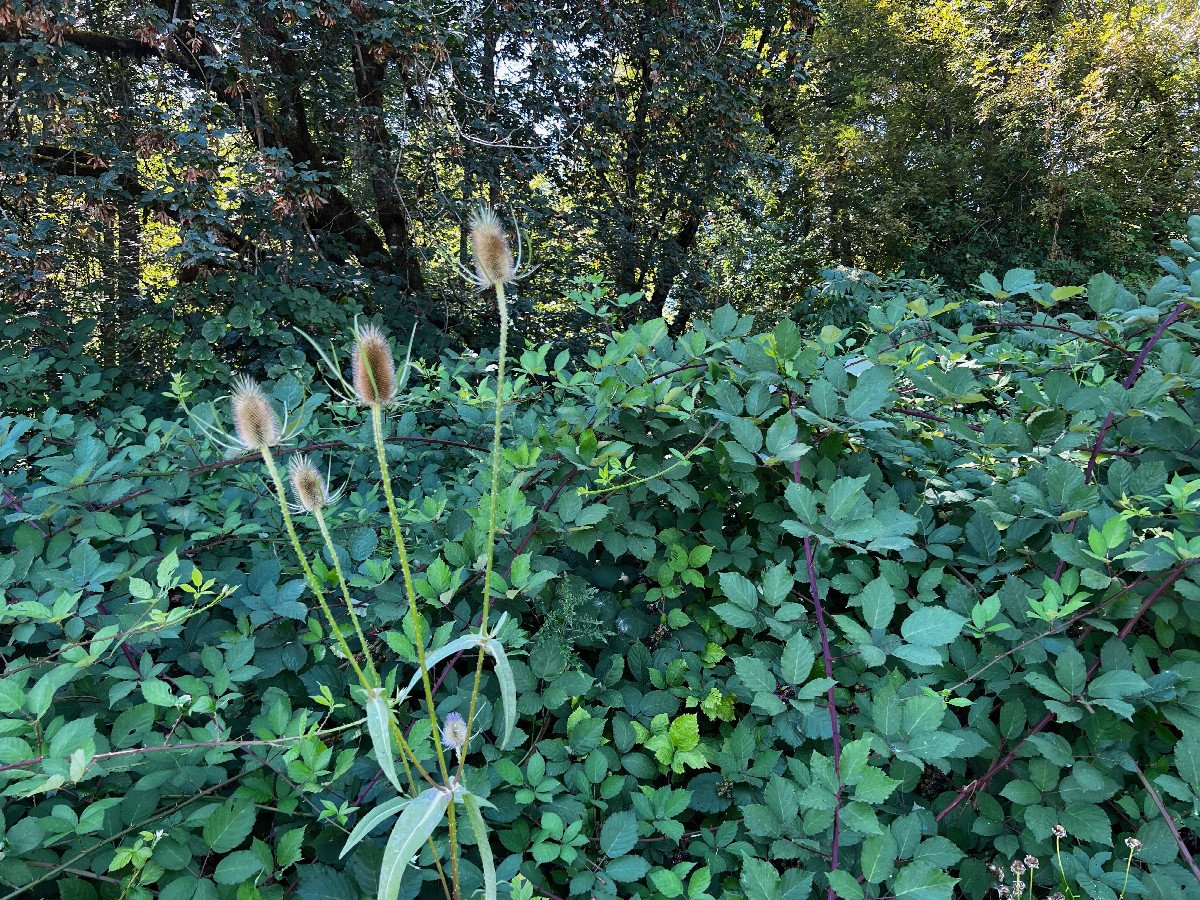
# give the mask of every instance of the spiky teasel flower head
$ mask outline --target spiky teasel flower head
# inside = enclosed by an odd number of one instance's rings
[[[228,459],[248,451],[260,453],[291,439],[303,424],[303,420],[289,424],[289,411],[284,404],[282,424],[277,418],[271,399],[259,384],[250,377],[241,376],[233,380],[230,396],[234,426],[231,434],[215,423],[219,417],[214,404],[207,404],[212,413],[201,415],[199,409],[187,409],[188,415],[196,429],[221,448]]]
[[[522,233],[513,219],[513,228],[515,236],[515,255],[507,232],[494,209],[482,202],[470,214],[467,222],[475,268],[473,272],[456,259],[446,254],[447,260],[461,276],[480,290],[500,287],[520,280],[533,272],[537,266],[522,268],[523,261],[531,249],[527,234]]]
[[[458,713],[450,713],[445,718],[441,733],[441,741],[443,746],[461,753],[468,741],[467,726],[462,716]]]
[[[273,408],[266,394],[258,383],[249,377],[241,376],[234,381],[231,395],[231,403],[237,441],[246,450],[259,450],[273,446],[281,440],[281,428]]]
[[[325,480],[306,455],[298,454],[290,460],[288,467],[289,481],[298,507],[305,512],[313,512],[324,508],[331,500]]]
[[[344,375],[335,350],[331,345],[329,353],[301,329],[296,332],[312,346],[325,365],[333,394],[342,402],[365,405],[390,405],[404,391],[412,366],[410,362],[416,331],[415,322],[409,340],[407,351],[398,372],[386,332],[374,324],[360,324],[356,316],[352,336],[351,368],[349,382]]]
[[[506,232],[494,210],[489,206],[480,205],[471,215],[468,221],[471,245],[475,262],[477,279],[480,284],[487,286],[506,284],[516,279],[516,268]]]
[[[352,381],[354,394],[360,402],[367,404],[386,403],[395,398],[397,390],[397,379],[393,356],[385,333],[374,324],[356,325],[354,335],[354,345],[352,353]]]

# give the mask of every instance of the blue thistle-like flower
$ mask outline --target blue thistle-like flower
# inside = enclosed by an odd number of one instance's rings
[[[467,725],[460,713],[450,713],[445,718],[441,732],[441,740],[443,747],[454,750],[460,754],[468,742]]]

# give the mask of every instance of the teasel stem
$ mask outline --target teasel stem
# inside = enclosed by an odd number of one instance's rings
[[[273,482],[282,517],[294,552],[301,566],[306,579],[315,594],[335,636],[364,689],[370,689],[371,685],[351,652],[329,608],[319,581],[316,577],[299,542],[287,504],[284,485],[277,465],[269,448],[261,447],[260,452]],[[393,734],[401,750],[401,758],[416,796],[415,781],[409,769],[406,752],[421,776],[433,786],[438,785],[422,767],[396,725],[389,715]]]
[[[1128,856],[1123,885],[1118,900],[1123,900],[1127,889],[1134,850],[1131,848]]]
[[[1060,834],[1056,832],[1054,834],[1055,840],[1055,853],[1056,859],[1059,869],[1063,887],[1067,896],[1070,900],[1074,900],[1074,895],[1070,887],[1061,858]]]
[[[375,447],[396,547],[402,569],[406,594],[413,623],[414,637],[438,763],[446,788],[450,789],[452,784],[443,749],[437,738],[439,729],[433,695],[421,632],[420,622],[409,561],[404,542],[386,458],[382,424],[382,403],[371,403],[371,412]],[[456,900],[460,897],[457,848],[455,807],[453,801],[448,808],[449,839],[451,855],[451,876]]]
[[[325,543],[333,561],[333,565],[350,618],[361,645],[370,680],[370,686],[375,687],[381,684],[368,644],[353,606],[345,577],[340,563],[340,559],[323,514],[323,510],[318,505],[312,512]]]
[[[310,565],[297,537],[292,519],[287,506],[285,488],[277,465],[269,448],[264,446],[259,449],[273,482],[288,535],[307,580],[312,588],[336,638],[356,675],[365,689],[372,687],[347,644],[326,601],[323,590]],[[334,556],[336,562],[336,552]]]
[[[500,446],[503,403],[504,375],[509,319],[504,283],[497,283],[495,287],[500,323],[500,331],[498,351],[496,394],[493,433],[491,487],[489,506],[489,525],[484,578],[484,594],[480,628],[480,636],[486,639],[491,596],[490,579],[494,566],[494,554],[500,458]],[[478,697],[486,649],[481,646],[479,652],[466,724],[469,739]],[[459,756],[457,778],[461,778],[465,757],[465,751]]]

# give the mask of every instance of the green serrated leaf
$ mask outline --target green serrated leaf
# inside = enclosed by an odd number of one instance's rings
[[[885,629],[891,621],[896,605],[895,594],[889,582],[884,577],[879,577],[867,584],[856,599],[861,606],[863,611],[864,620],[868,627],[874,629]]]
[[[837,520],[844,518],[850,513],[863,497],[862,489],[869,479],[864,476],[856,478],[844,477],[836,480],[826,493],[824,501],[825,510],[830,519]]]
[[[241,850],[229,854],[220,860],[213,873],[213,878],[216,883],[226,885],[239,885],[253,881],[254,876],[263,870],[263,863],[256,854],[249,850]]]
[[[275,858],[277,866],[281,869],[285,869],[301,860],[305,838],[306,828],[302,826],[284,832],[279,838],[276,845]]]
[[[896,900],[952,900],[954,893],[954,886],[959,881],[940,870],[922,863],[913,863],[901,870],[895,880],[892,893]]]
[[[782,676],[785,682],[796,686],[804,684],[810,677],[812,668],[816,658],[816,652],[811,641],[802,632],[796,632],[785,644],[781,662]]]
[[[677,750],[688,751],[693,750],[699,742],[699,728],[697,715],[690,713],[677,717],[672,723],[669,730],[669,735],[671,742]]]
[[[898,844],[890,832],[886,830],[883,834],[870,836],[864,840],[861,858],[862,874],[868,883],[879,884],[892,874],[898,854]]]
[[[637,841],[637,821],[632,810],[622,810],[611,815],[605,820],[601,829],[600,840],[600,849],[608,857],[613,859],[623,856],[633,849]]]
[[[1063,825],[1071,836],[1077,840],[1091,842],[1106,848],[1112,845],[1110,820],[1105,812],[1099,806],[1085,803],[1070,803],[1059,815],[1059,823]]]
[[[203,833],[205,844],[211,852],[219,854],[229,853],[244,842],[253,827],[256,815],[256,808],[248,802],[231,800],[213,811],[205,822]]]
[[[864,421],[885,405],[890,396],[892,376],[890,370],[882,366],[873,366],[859,376],[855,385],[846,398],[844,406],[847,415],[856,421]]]
[[[734,662],[735,671],[747,688],[757,693],[773,693],[777,684],[768,666],[762,660],[748,656],[738,657]]]
[[[718,575],[722,590],[728,599],[744,610],[753,611],[757,607],[759,598],[757,589],[750,580],[739,574],[731,572],[723,572]]]
[[[948,644],[957,637],[968,620],[964,617],[945,608],[933,607],[925,607],[910,614],[901,625],[901,634],[907,642],[921,646],[936,647]]]
[[[836,896],[842,900],[861,900],[865,895],[864,888],[853,875],[841,868],[828,873],[829,884]]]
[[[778,900],[780,877],[778,872],[772,864],[763,860],[751,857],[745,857],[742,861],[742,869],[740,879],[741,886],[746,896],[746,900]]]

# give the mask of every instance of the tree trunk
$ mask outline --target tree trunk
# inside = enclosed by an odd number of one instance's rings
[[[408,292],[423,291],[424,285],[419,259],[413,251],[409,219],[394,178],[390,163],[393,155],[390,136],[383,118],[383,86],[387,63],[377,61],[360,45],[355,45],[352,52],[352,62],[364,133],[368,143],[370,179],[379,223],[391,254],[393,267],[404,279]]]
[[[638,189],[642,168],[646,126],[651,91],[649,50],[644,50],[637,60],[640,77],[640,89],[635,110],[634,120],[626,134],[623,173],[624,178],[622,204],[620,209],[621,223],[624,233],[618,252],[616,285],[619,292],[626,293],[637,291],[639,286],[638,266],[639,262],[637,217],[639,212]]]
[[[690,210],[684,214],[680,229],[666,247],[650,300],[651,306],[662,316],[675,281],[682,270],[684,262],[697,237],[700,218],[697,210]],[[679,302],[669,330],[672,336],[679,336],[686,328],[691,315],[690,304]]]

